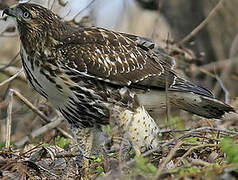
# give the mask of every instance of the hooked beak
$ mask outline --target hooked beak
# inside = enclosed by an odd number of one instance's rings
[[[4,16],[4,14],[14,17],[16,17],[16,15],[15,6],[10,6],[12,7],[5,8],[3,11],[2,16]]]

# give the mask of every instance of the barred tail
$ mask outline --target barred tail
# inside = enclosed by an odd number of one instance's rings
[[[210,118],[221,118],[222,116],[223,115],[228,112],[235,112],[234,108],[229,105],[222,102],[218,100],[213,98],[200,95],[199,94],[189,93],[177,92],[179,93],[172,93],[172,97],[170,98],[170,102],[179,108],[185,110],[203,117]]]
[[[191,92],[169,91],[167,95],[169,102],[173,105],[179,108],[200,116],[208,118],[220,118],[227,112],[235,112],[234,108],[229,105],[222,102],[212,97],[209,97]],[[150,92],[142,94],[138,94],[138,98],[141,104],[145,106],[146,109],[151,110],[157,109],[159,108],[166,107],[166,93],[163,91],[150,91]]]

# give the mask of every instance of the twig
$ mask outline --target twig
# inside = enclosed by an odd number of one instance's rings
[[[192,164],[200,166],[208,166],[211,164],[207,162],[200,159],[198,159],[188,158],[189,162],[190,160]]]
[[[191,32],[178,43],[179,44],[183,44],[188,41],[198,33],[204,26],[208,24],[208,23],[212,18],[214,16],[218,9],[222,7],[223,0],[220,0],[218,4],[217,2],[217,5],[214,7],[206,18],[207,19],[203,20],[201,24],[200,24]]]
[[[212,166],[206,168],[202,168],[201,171],[197,172],[200,174],[204,174],[208,172],[214,171],[215,170],[217,172],[224,172],[224,169],[236,168],[238,165],[238,163],[232,163],[230,164],[225,164],[219,165],[219,166],[215,168]],[[197,175],[193,172],[189,172],[191,173],[186,173],[186,176],[184,177],[202,177],[200,176],[195,176]],[[172,170],[173,174],[174,174],[181,170],[181,168],[175,168]]]
[[[59,178],[59,176],[51,172],[47,169],[43,167],[38,164],[37,163],[37,167],[38,167],[43,170],[49,174],[54,176],[58,178]]]
[[[0,86],[2,86],[11,81],[15,79],[19,74],[23,72],[23,68],[22,68],[18,71],[12,76],[4,81],[0,83]]]
[[[87,6],[77,13],[74,17],[75,20],[78,15],[79,15],[93,4],[96,0],[91,0],[87,5]]]
[[[168,78],[166,75],[165,80],[166,84],[164,85],[166,85],[165,89],[166,97],[166,112],[167,122],[169,122],[170,118],[170,105],[169,100],[168,89],[169,85],[168,82]]]
[[[55,158],[62,158],[73,157],[77,157],[82,155],[81,151],[80,153],[67,153],[57,154],[56,153]],[[50,155],[47,154],[45,158],[51,158]]]
[[[15,32],[5,32],[7,31],[3,32],[0,34],[0,37],[6,37],[10,38],[14,37],[18,37],[18,34]]]
[[[13,89],[10,89],[10,91],[22,101],[35,113],[39,116],[40,116],[41,120],[43,120],[44,123],[48,123],[52,121],[49,119],[40,111],[30,102],[23,96],[17,91]],[[58,127],[56,129],[60,132],[65,136],[72,139],[72,136],[70,135],[62,129]]]
[[[9,102],[7,110],[7,118],[6,129],[7,127],[6,134],[6,141],[5,148],[8,149],[10,148],[10,142],[11,134],[12,118],[12,114],[13,98],[13,94],[10,90],[9,94],[8,99],[9,97]]]
[[[178,149],[183,143],[182,141],[179,141],[175,146],[170,152],[164,161],[158,169],[157,173],[156,171],[155,179],[159,179],[159,178],[161,175],[164,169],[167,164],[173,157]]]
[[[6,65],[0,65],[0,72],[5,74],[9,76],[11,76],[15,74],[19,71],[19,68],[13,67],[12,66],[7,68],[3,69]],[[19,79],[25,82],[26,82],[26,78],[24,74],[24,73],[20,74],[16,77]]]
[[[39,116],[40,116],[44,123],[47,122],[51,122],[51,120],[49,119],[40,111],[30,102],[22,95],[17,91],[13,89],[8,90],[13,92],[12,93],[16,96],[22,101],[35,113]]]
[[[43,143],[39,142],[41,143],[38,143],[37,145],[30,149],[26,151],[21,153],[20,156],[23,157],[31,152],[33,152],[33,151],[41,146],[42,146]]]
[[[192,132],[196,131],[200,132],[198,131],[208,131],[206,130],[221,132],[229,134],[234,134],[238,135],[238,132],[228,130],[215,128],[211,127],[203,127],[195,129],[188,128],[190,129],[186,129],[180,130],[181,129],[168,130],[164,130],[160,133],[164,133],[179,132],[183,132],[188,131]]]
[[[221,74],[221,78],[224,83],[228,83],[230,80],[230,75],[233,69],[233,68],[237,66],[237,58],[236,54],[238,45],[238,33],[237,33],[232,43],[229,54],[229,58],[231,62],[230,63],[228,67],[224,69],[224,70]],[[214,94],[218,94],[219,90],[220,92],[221,87],[219,83],[220,82],[217,82],[214,88]]]
[[[27,143],[28,142],[32,139],[37,137],[43,134],[49,130],[53,129],[60,125],[60,124],[63,120],[64,119],[60,118],[56,120],[51,122],[40,128],[35,130],[28,135],[22,138],[13,145],[16,147],[20,147]]]
[[[206,74],[206,75],[216,79],[216,76],[212,73],[202,68],[198,67],[198,70],[203,73]]]
[[[4,66],[0,68],[0,72],[1,71],[4,69],[9,67],[15,63],[14,61],[16,60],[20,53],[19,51],[12,59],[11,61],[10,59],[10,62]]]
[[[200,145],[192,147],[181,157],[179,159],[175,164],[174,167],[177,167],[180,162],[193,151],[196,149],[206,147],[212,147],[221,146],[218,144],[203,144],[201,145]]]
[[[223,60],[219,60],[212,62],[211,63],[200,66],[199,69],[203,69],[207,71],[214,71],[214,67],[216,71],[219,70],[226,68],[231,63],[230,59],[225,59]]]
[[[52,10],[54,6],[55,3],[55,0],[53,0],[51,7],[51,8],[49,3],[50,3],[50,1],[48,1],[48,7],[49,9]],[[50,8],[49,7],[50,7]]]
[[[230,103],[230,93],[229,92],[222,81],[220,77],[216,74],[216,78],[221,87],[225,94],[225,103]]]

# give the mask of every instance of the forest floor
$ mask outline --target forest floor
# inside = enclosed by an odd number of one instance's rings
[[[103,153],[99,155],[95,155],[89,158],[90,179],[237,179],[238,175],[238,146],[236,143],[238,139],[237,120],[236,114],[228,114],[221,120],[210,120],[202,118],[186,113],[181,112],[179,116],[170,117],[169,120],[159,121],[161,132],[158,138],[160,145],[157,149],[149,150],[136,157],[130,143],[122,145],[123,137],[117,137],[113,135],[113,131],[108,125],[106,143],[103,149]],[[79,166],[80,154],[75,143],[67,132],[66,123],[61,119],[54,120],[60,124],[49,125],[53,122],[44,125],[44,126],[33,131],[29,134],[16,141],[11,141],[9,148],[4,141],[0,149],[0,179],[80,179],[82,170]],[[123,146],[127,147],[127,150],[123,149]]]

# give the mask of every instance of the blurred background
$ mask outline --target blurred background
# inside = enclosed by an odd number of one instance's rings
[[[197,1],[191,0],[88,0],[53,0],[49,1],[37,0],[30,2],[35,2],[49,8],[61,17],[63,21],[82,26],[99,26],[117,31],[129,33],[149,38],[167,50],[170,55],[177,59],[176,71],[181,75],[211,90],[218,99],[232,104],[236,107],[236,98],[238,94],[238,68],[237,64],[238,36],[238,0],[201,0]],[[19,55],[20,43],[14,22],[11,18],[1,17],[0,24],[0,83],[16,73],[21,67],[21,63]],[[9,89],[12,88],[18,91],[46,115],[51,118],[55,116],[55,112],[46,101],[37,95],[28,85],[22,72],[15,80],[0,86],[0,142],[3,142],[6,129],[7,106],[9,101],[8,96]],[[25,104],[14,97],[13,108],[13,115],[12,140],[14,141],[19,139],[33,130],[42,126],[38,116],[33,113]],[[14,0],[0,0],[0,10],[19,2]],[[55,135],[56,131],[53,130],[43,138],[51,137]],[[184,119],[191,119],[190,115]],[[61,127],[65,127],[64,123]]]

